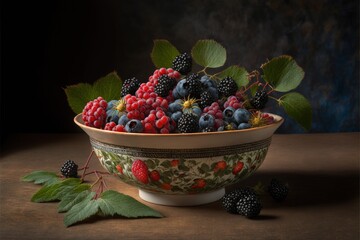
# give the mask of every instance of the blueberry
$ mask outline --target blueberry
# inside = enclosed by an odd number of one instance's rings
[[[241,123],[247,123],[249,120],[251,116],[250,112],[249,111],[245,109],[240,108],[235,111],[233,116],[236,122],[236,123],[240,124]]]
[[[182,100],[180,99],[178,99],[173,102],[169,104],[168,109],[170,112],[174,113],[178,111],[181,111],[182,109],[182,104],[181,106]]]
[[[201,116],[199,120],[199,125],[200,129],[210,128],[214,127],[215,123],[215,118],[210,114],[205,114]]]
[[[178,91],[176,87],[175,87],[172,92],[172,94],[174,98],[174,99],[178,99],[182,97],[181,96]]]
[[[111,109],[118,104],[119,100],[112,100],[110,101],[109,101],[106,109],[107,111]]]
[[[248,123],[240,123],[237,128],[238,129],[240,130],[245,129],[251,128],[251,125]]]
[[[216,82],[214,80],[210,79],[210,77],[206,75],[205,75],[201,77],[200,82],[201,82],[203,87],[205,88],[209,88],[211,87],[216,88],[217,86]]]
[[[110,109],[107,111],[106,112],[106,121],[107,123],[112,122],[116,122],[114,123],[118,122],[119,118],[119,112],[118,110]]]
[[[181,79],[183,80],[180,80],[176,86],[175,91],[179,92],[178,93],[181,97],[185,97],[189,95],[189,92],[187,88],[187,84],[186,79]]]
[[[133,120],[128,121],[126,125],[125,126],[125,130],[128,132],[135,133],[139,133],[143,131],[143,126],[141,122],[141,121],[135,119],[131,119]]]
[[[223,114],[224,120],[228,122],[233,122],[234,120],[234,115],[235,109],[232,107],[228,107],[224,109]]]
[[[118,124],[121,125],[125,126],[129,120],[126,114],[123,114],[118,121]]]
[[[224,131],[225,129],[225,127],[224,126],[220,126],[217,130],[218,131]]]
[[[182,112],[180,111],[178,111],[176,112],[171,115],[171,119],[172,119],[177,123],[180,118],[181,118],[182,114]]]

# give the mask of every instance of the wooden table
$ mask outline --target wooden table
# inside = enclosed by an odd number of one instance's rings
[[[0,239],[201,239],[345,239],[359,239],[359,133],[342,133],[334,134],[275,135],[267,156],[263,164],[254,175],[239,185],[253,185],[260,181],[267,184],[273,176],[287,181],[292,189],[285,203],[276,203],[268,197],[263,198],[263,206],[259,219],[253,220],[226,213],[218,202],[196,207],[168,207],[143,202],[167,216],[160,219],[129,219],[120,218],[94,219],[85,223],[67,228],[63,225],[63,214],[57,213],[57,203],[31,203],[30,198],[40,187],[30,183],[21,182],[20,178],[31,171],[38,170],[57,171],[65,160],[71,159],[79,163],[85,162],[90,150],[90,145],[86,134],[24,135],[12,136],[1,155],[0,164]],[[107,181],[110,188],[132,196],[141,201],[135,188],[127,185],[110,176]],[[99,162],[93,159],[92,167],[101,168]]]

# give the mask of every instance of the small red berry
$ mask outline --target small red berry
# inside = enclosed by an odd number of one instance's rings
[[[162,183],[161,188],[165,190],[171,190],[172,186],[170,183]]]
[[[225,161],[223,160],[218,162],[217,162],[214,168],[214,172],[216,172],[220,170],[225,170],[225,169],[227,165]]]
[[[156,170],[154,170],[150,172],[150,179],[153,181],[159,181],[160,179],[160,175],[158,171]]]
[[[239,161],[240,162],[237,162],[235,166],[233,168],[232,172],[235,176],[236,175],[243,169],[244,163]]]
[[[177,167],[179,164],[179,160],[172,160],[170,163],[172,167]]]
[[[116,169],[117,169],[119,173],[123,174],[123,169],[120,165],[116,165]]]
[[[195,179],[194,182],[195,182],[193,186],[192,184],[192,188],[204,188],[206,185],[206,181],[203,179]]]

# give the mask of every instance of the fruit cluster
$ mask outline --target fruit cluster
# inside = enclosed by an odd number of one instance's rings
[[[172,68],[164,68],[156,69],[147,82],[141,83],[137,78],[131,78],[124,81],[121,91],[120,99],[105,101],[101,96],[87,103],[82,113],[82,119],[87,126],[113,131],[139,133],[182,133],[207,132],[248,129],[273,123],[274,119],[270,114],[260,112],[266,105],[268,98],[265,88],[258,85],[256,93],[252,95],[247,93],[249,89],[238,88],[237,84],[232,77],[228,76],[220,79],[216,76],[201,75],[191,72],[192,66],[192,60],[189,54],[184,53],[174,59]]]

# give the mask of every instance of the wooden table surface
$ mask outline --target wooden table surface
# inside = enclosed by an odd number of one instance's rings
[[[276,203],[268,197],[263,198],[263,208],[258,219],[250,220],[240,216],[229,214],[223,210],[219,201],[205,205],[193,207],[170,207],[144,203],[162,213],[166,217],[159,219],[150,218],[140,219],[109,218],[105,219],[96,218],[85,223],[67,228],[63,225],[63,214],[57,213],[57,203],[31,203],[30,198],[40,187],[31,183],[20,182],[20,177],[35,170],[58,171],[64,160],[71,159],[81,164],[85,162],[90,150],[90,145],[86,134],[26,135],[13,136],[7,143],[1,155],[0,166],[0,239],[217,239],[359,239],[359,133],[341,133],[339,134],[320,134],[274,135],[268,154],[264,162],[255,174],[237,185],[253,185],[260,181],[267,184],[273,176],[287,181],[291,188],[288,198],[284,203]],[[108,176],[107,182],[110,188],[129,195],[143,202],[138,196],[138,190],[121,182],[112,176]],[[101,169],[99,162],[94,158],[91,163],[93,167]],[[231,186],[228,190],[238,186]]]

